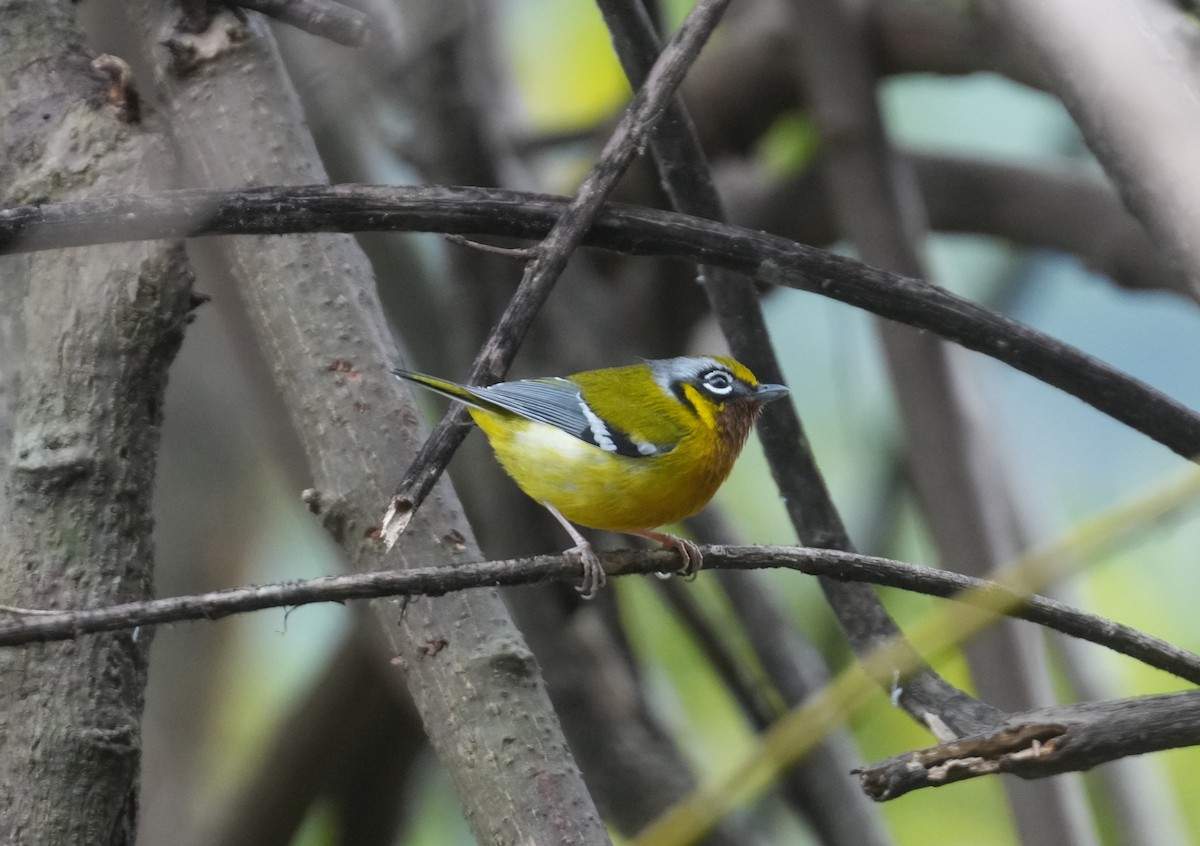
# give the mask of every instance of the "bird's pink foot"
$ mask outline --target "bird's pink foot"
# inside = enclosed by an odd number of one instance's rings
[[[674,574],[679,575],[688,580],[694,579],[696,574],[703,567],[703,557],[699,547],[696,543],[688,539],[667,533],[652,531],[640,531],[631,533],[659,542],[665,547],[674,548],[680,555],[683,564]],[[658,573],[660,578],[669,578],[673,573]]]

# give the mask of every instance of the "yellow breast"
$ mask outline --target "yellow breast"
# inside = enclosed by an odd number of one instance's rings
[[[715,432],[703,427],[692,427],[669,452],[649,457],[628,457],[601,449],[555,427],[541,423],[505,417],[473,407],[469,411],[487,436],[502,466],[527,495],[540,502],[550,503],[572,523],[612,531],[644,531],[688,517],[703,508],[729,473],[738,449],[727,449]]]

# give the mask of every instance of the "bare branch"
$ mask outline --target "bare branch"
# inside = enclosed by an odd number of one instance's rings
[[[759,422],[759,434],[783,503],[800,540],[813,545],[853,552],[853,544],[825,483],[793,403],[766,409]],[[670,102],[663,120],[650,140],[660,180],[675,210],[723,222],[727,216],[690,116],[679,102]],[[734,354],[766,381],[784,381],[752,279],[719,266],[701,264],[697,269],[717,320]],[[904,640],[902,634],[874,592],[864,586],[822,578],[820,585],[851,647],[860,657],[870,652],[880,639]],[[902,706],[920,722],[930,712],[959,733],[969,732],[997,718],[992,709],[947,682],[924,665],[910,676]],[[599,0],[600,7],[626,74],[633,86],[639,84],[659,50],[658,39],[644,4],[638,0]],[[876,679],[885,689],[892,683],[890,671]],[[921,664],[914,651],[909,664]]]
[[[187,620],[216,619],[257,610],[382,597],[438,596],[467,589],[577,579],[578,564],[570,557],[547,555],[518,559],[315,578],[118,605],[105,608],[62,611],[0,623],[0,647],[69,639],[88,633],[126,630]],[[747,569],[786,568],[816,576],[888,586],[961,601],[1044,626],[1101,645],[1200,685],[1200,656],[1120,624],[1040,596],[1025,596],[994,582],[884,558],[817,548],[756,546],[713,546],[704,548],[705,568]],[[607,573],[612,576],[655,573],[669,569],[673,554],[670,550],[609,552],[601,556]]]
[[[905,753],[858,771],[865,793],[881,802],[924,787],[935,787],[994,773],[1010,773],[1026,778],[1040,778],[1072,771],[1084,771],[1114,759],[1200,743],[1200,722],[1194,718],[1200,706],[1200,690],[1166,695],[1061,706],[1012,715],[997,729],[927,749]]]
[[[814,292],[930,332],[1006,363],[1076,397],[1187,458],[1200,455],[1200,415],[1141,382],[1052,337],[926,283],[768,234],[672,213],[609,204],[583,239],[586,244],[636,255],[669,255],[749,273],[762,281]],[[545,233],[559,217],[565,201],[547,196],[478,188],[313,185],[240,191],[189,190],[0,209],[0,254],[119,241],[216,234],[272,234],[307,231],[429,231],[536,238]]]
[[[794,405],[781,404],[763,411],[758,430],[775,480],[799,538],[815,546],[854,551],[852,543],[823,478]],[[725,221],[725,212],[689,114],[677,102],[667,104],[664,119],[650,141],[663,187],[676,210],[716,221]],[[712,263],[697,268],[715,315],[733,353],[765,381],[783,382],[783,376],[751,278]],[[881,639],[902,637],[876,595],[862,586],[822,579],[822,589],[853,650],[862,657]],[[910,679],[903,706],[920,721],[926,713],[937,713],[942,722],[965,734],[993,717],[991,709],[949,684],[925,667]],[[601,0],[599,4],[628,78],[637,86],[658,52],[657,36],[640,0]],[[890,671],[877,680],[883,687],[891,684]]]

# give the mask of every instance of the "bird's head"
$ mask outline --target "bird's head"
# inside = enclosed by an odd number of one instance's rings
[[[763,404],[788,395],[789,389],[781,384],[760,383],[749,368],[732,358],[721,356],[698,356],[666,359],[648,362],[656,380],[662,388],[695,413],[711,427],[729,439],[739,450]]]

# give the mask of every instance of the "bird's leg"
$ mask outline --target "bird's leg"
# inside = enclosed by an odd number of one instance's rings
[[[687,579],[693,579],[703,564],[703,557],[698,545],[692,541],[669,533],[650,531],[637,531],[629,533],[656,541],[664,546],[673,548],[680,554],[682,561],[682,566],[676,573]],[[670,574],[659,574],[669,578]]]
[[[599,590],[605,586],[607,578],[602,563],[591,545],[579,532],[554,506],[547,502],[542,502],[543,506],[555,517],[575,542],[576,546],[563,552],[563,554],[578,558],[583,570],[582,581],[578,589],[583,599],[592,599]]]

